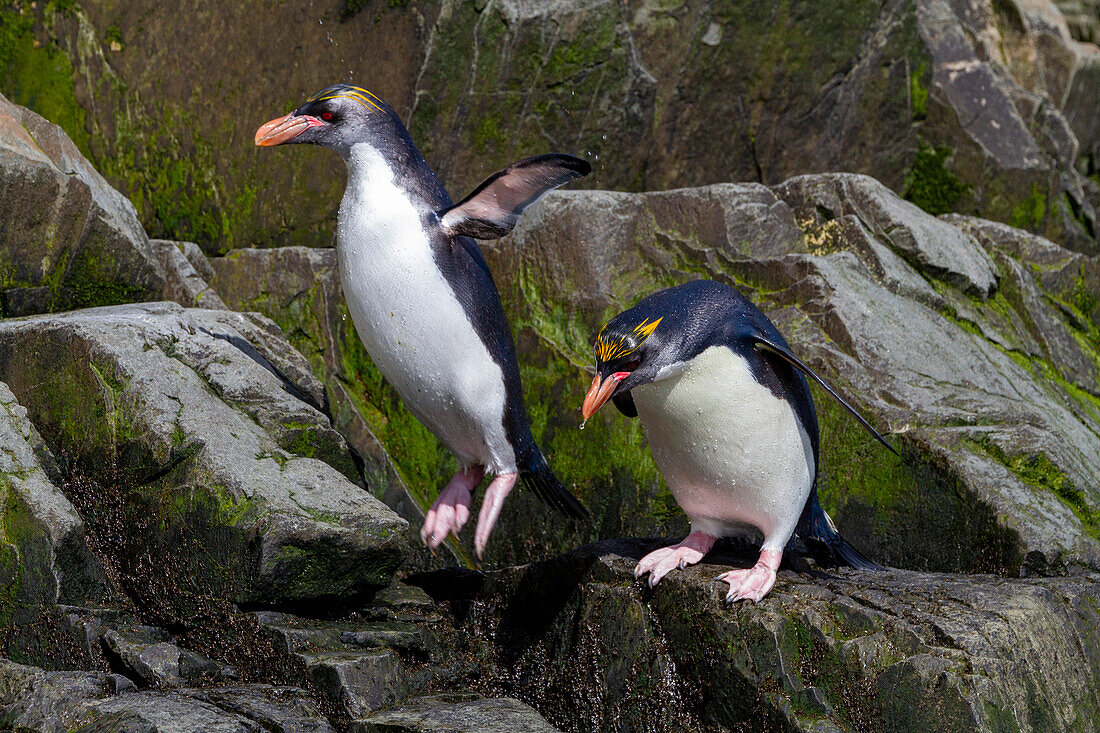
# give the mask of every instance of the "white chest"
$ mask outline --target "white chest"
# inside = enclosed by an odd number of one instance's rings
[[[790,403],[774,396],[771,391],[753,379],[747,362],[723,346],[709,348],[688,363],[678,375],[631,390],[657,465],[677,500],[697,529],[721,535],[736,534],[748,524],[784,545],[793,530],[813,483],[815,469],[811,444]]]
[[[359,337],[384,377],[399,392],[407,408],[465,463],[483,463],[493,471],[514,470],[514,457],[503,430],[504,384],[500,368],[493,360],[435,262],[421,212],[397,184],[386,160],[370,146],[356,145],[348,159],[349,180],[338,218],[338,259],[344,294]]]

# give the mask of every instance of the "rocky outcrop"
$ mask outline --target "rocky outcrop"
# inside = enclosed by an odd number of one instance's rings
[[[191,605],[211,596],[252,603],[273,603],[358,593],[385,585],[402,558],[405,522],[353,482],[359,475],[343,441],[321,411],[325,394],[300,356],[288,348],[271,322],[222,311],[185,310],[174,304],[111,307],[0,322],[0,374],[69,469],[67,492],[86,518],[92,517],[102,550],[110,551],[127,592],[169,616],[196,612]]]
[[[760,605],[724,603],[725,586],[714,579],[729,566],[749,567],[756,556],[730,549],[713,552],[705,564],[669,574],[654,590],[632,577],[634,561],[656,546],[655,542],[621,541],[589,546],[548,562],[468,578],[460,584],[437,573],[412,580],[466,614],[462,628],[492,644],[494,664],[487,673],[486,686],[529,703],[562,729],[849,731],[1091,730],[1100,724],[1100,707],[1094,689],[1098,655],[1097,576],[1033,580],[904,572],[782,570],[775,589]]]
[[[90,601],[116,600],[101,563],[89,545],[84,520],[57,485],[63,481],[54,458],[23,408],[5,384],[0,383],[0,506],[3,515],[0,524],[0,635],[6,654],[10,655],[52,644],[56,640],[57,604]]]
[[[1074,35],[1050,0],[916,0],[766,3],[553,2],[427,0],[376,7],[339,0],[265,7],[246,31],[229,8],[213,8],[196,18],[178,4],[133,0],[118,8],[89,3],[6,12],[23,54],[12,60],[8,77],[23,99],[67,113],[107,178],[136,199],[144,221],[156,235],[199,241],[211,253],[252,245],[328,244],[343,180],[335,157],[314,150],[257,154],[250,141],[258,123],[295,106],[325,83],[348,81],[364,84],[393,104],[457,198],[491,172],[521,157],[552,149],[588,156],[596,171],[583,186],[639,191],[748,179],[774,185],[797,174],[838,170],[870,174],[934,213],[971,212],[1033,230],[1079,251],[1096,253],[1098,191],[1094,182],[1100,137],[1095,101],[1100,93],[1100,53]],[[309,64],[288,64],[285,39],[294,39],[293,56]],[[47,64],[64,71],[57,80],[40,78]],[[1074,28],[1094,10],[1071,11]],[[174,53],[161,53],[170,38]]]
[[[129,200],[114,189],[95,171],[60,127],[0,96],[0,237],[4,242],[4,257],[0,265],[0,311],[5,316],[160,298],[165,286],[165,274]]]

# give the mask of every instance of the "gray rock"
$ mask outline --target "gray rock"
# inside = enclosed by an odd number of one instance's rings
[[[258,722],[241,715],[226,711],[215,705],[175,693],[144,691],[94,702],[86,707],[81,718],[83,724],[73,730],[82,733],[113,733],[117,731],[140,731],[144,733],[262,733],[267,729]]]
[[[0,534],[0,583],[6,591],[0,596],[0,625],[4,639],[3,653],[21,661],[70,668],[84,660],[69,652],[71,641],[61,626],[56,604],[105,601],[116,597],[100,561],[92,552],[84,521],[57,485],[60,480],[57,462],[8,386],[0,382],[0,502],[3,530]]]
[[[217,294],[208,286],[207,279],[213,273],[196,244],[150,239],[150,245],[158,257],[166,273],[166,285],[164,297],[187,307],[197,307],[209,309],[225,309],[225,305]]]
[[[398,656],[388,651],[352,653],[344,652],[322,652],[302,655],[306,663],[306,672],[314,687],[345,714],[353,718],[360,718],[378,709],[392,705],[406,696],[403,666]]]
[[[167,278],[130,202],[113,188],[92,168],[61,128],[0,96],[0,231],[4,268],[0,302],[4,316],[10,316],[76,307],[161,298]]]
[[[283,733],[334,733],[334,729],[323,716],[317,705],[302,688],[259,684],[234,687],[221,687],[187,691],[188,695],[258,723],[266,730],[274,730]]]
[[[39,668],[17,664],[6,659],[0,659],[0,727],[12,730],[48,733],[63,733],[73,730],[82,722],[85,708],[89,704],[112,696],[125,684],[120,684],[121,675],[108,675],[101,672],[48,672]]]
[[[869,177],[849,174],[825,174],[792,178],[775,188],[775,195],[793,209],[796,220],[811,223],[824,216],[835,218],[854,216],[870,233],[872,241],[884,242],[918,271],[953,285],[968,294],[985,299],[995,291],[998,277],[995,265],[990,257],[973,238],[958,229],[931,217],[914,205],[900,199],[879,182]],[[887,264],[883,263],[879,266],[885,271]],[[905,270],[894,266],[891,271]]]
[[[180,687],[201,682],[226,682],[236,676],[233,670],[202,655],[180,647],[171,642],[167,633],[157,629],[132,626],[128,628],[108,628],[103,635],[103,643],[123,666],[127,676],[147,686],[162,688]]]
[[[824,395],[816,399],[823,426],[821,492],[843,531],[885,562],[930,569],[1000,568],[1015,573],[1027,552],[1038,552],[1050,570],[1080,564],[1100,568],[1095,519],[1100,497],[1100,415],[1094,406],[1100,362],[1097,353],[1095,260],[1004,225],[957,218],[934,220],[860,176],[803,176],[771,189],[766,219],[737,204],[750,189],[725,186],[646,194],[555,192],[527,212],[514,233],[485,251],[513,320],[534,331],[528,351],[555,354],[563,366],[589,364],[589,339],[607,318],[657,288],[703,275],[735,284],[765,309],[806,361],[912,453],[902,464],[848,442],[865,440]],[[578,372],[576,393],[568,401],[558,393],[528,394],[528,401],[564,403],[546,425],[566,427],[588,381]],[[603,425],[593,421],[582,438],[606,442]],[[716,198],[729,200],[721,220],[707,213]],[[600,512],[602,488],[581,494]],[[606,431],[622,432],[627,427],[608,414]],[[939,495],[922,510],[923,498]],[[726,231],[744,232],[733,240]]]
[[[975,730],[1051,731],[1094,728],[1100,719],[1093,689],[1100,649],[1094,626],[1100,619],[1093,598],[1100,588],[1100,576],[1030,580],[888,571],[780,572],[774,591],[758,605],[724,603],[725,586],[714,579],[729,567],[748,567],[755,554],[720,548],[704,564],[668,574],[654,590],[631,576],[635,561],[656,545],[652,542],[623,540],[585,547],[553,561],[491,573],[481,591],[462,597],[474,609],[460,629],[489,631],[502,664],[487,671],[486,687],[529,703],[554,723],[576,729],[693,730],[701,729],[954,731]]]
[[[80,468],[94,487],[81,494],[82,510],[97,507],[103,531],[124,525],[125,533],[111,536],[126,562],[122,569],[140,599],[182,612],[199,595],[223,596],[237,602],[278,602],[360,592],[386,585],[402,557],[406,523],[315,455],[354,471],[347,450],[325,416],[309,403],[317,385],[292,379],[309,371],[269,323],[223,311],[188,310],[164,303],[106,308],[0,322],[0,371],[55,451]]]
[[[397,733],[458,732],[511,733],[517,731],[536,733],[552,733],[559,730],[550,724],[534,709],[513,698],[474,698],[458,695],[438,695],[411,699],[405,703],[376,714],[365,720],[353,721],[348,729],[349,733]]]

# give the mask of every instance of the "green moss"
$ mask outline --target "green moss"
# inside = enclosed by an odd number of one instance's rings
[[[0,5],[0,87],[8,98],[15,103],[28,107],[52,122],[61,126],[84,154],[89,155],[89,137],[85,127],[85,113],[76,100],[74,82],[76,75],[67,57],[53,40],[37,29],[38,19],[29,2]],[[41,12],[43,17],[51,17],[57,5],[46,4]]]
[[[1002,464],[1025,483],[1054,493],[1073,511],[1091,536],[1100,539],[1100,514],[1088,501],[1083,493],[1077,489],[1067,475],[1056,466],[1048,457],[1041,453],[1021,454],[1010,454],[987,437],[969,441],[973,447]]]
[[[123,41],[121,30],[117,24],[118,23],[112,23],[107,29],[104,34],[104,40],[110,45],[116,44],[120,47]]]
[[[1008,223],[1016,228],[1042,231],[1047,211],[1047,200],[1043,189],[1037,183],[1032,186],[1030,195],[1014,207],[1009,218]]]
[[[910,77],[910,104],[914,120],[922,120],[926,117],[928,92],[927,81],[929,74],[928,65],[922,62],[913,72]]]
[[[929,213],[936,216],[951,212],[958,201],[969,190],[969,186],[961,182],[955,174],[947,167],[946,162],[953,152],[949,147],[933,146],[922,143],[918,149],[904,184],[904,197]]]

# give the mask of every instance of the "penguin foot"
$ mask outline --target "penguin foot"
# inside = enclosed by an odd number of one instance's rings
[[[436,501],[426,515],[420,534],[421,539],[433,553],[446,538],[448,533],[453,533],[457,537],[459,532],[469,518],[469,509],[473,490],[484,476],[484,466],[473,466],[465,470],[457,472],[440,493]]]
[[[502,508],[504,501],[518,480],[518,473],[510,473],[497,475],[487,488],[484,495],[479,515],[474,544],[477,557],[481,558],[487,545],[488,539]]]
[[[773,550],[762,550],[758,562],[750,569],[741,569],[728,571],[716,579],[730,584],[730,589],[726,596],[726,602],[733,603],[740,600],[750,600],[754,603],[758,603],[774,586],[776,579],[776,575],[782,556],[782,552]]]
[[[712,547],[717,538],[700,531],[692,532],[680,544],[655,550],[642,558],[637,565],[634,572],[635,577],[639,578],[646,573],[651,573],[648,583],[651,588],[673,569],[677,568],[682,569],[689,565],[698,563]]]

